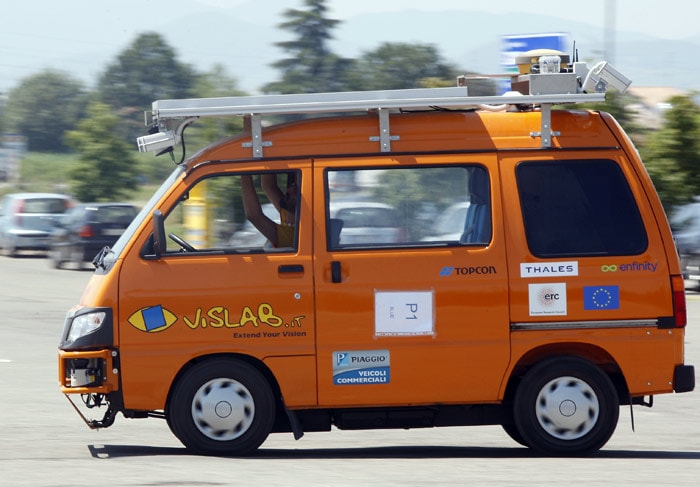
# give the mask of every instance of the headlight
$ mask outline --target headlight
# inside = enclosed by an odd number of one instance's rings
[[[59,348],[65,351],[92,350],[100,348],[114,347],[113,320],[113,311],[110,307],[91,308],[80,306],[76,306],[67,313],[64,323]]]
[[[67,339],[68,342],[74,342],[76,339],[94,332],[100,328],[104,322],[107,314],[103,311],[95,312],[75,316],[71,324]]]

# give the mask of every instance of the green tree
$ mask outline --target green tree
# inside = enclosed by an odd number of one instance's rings
[[[115,108],[134,107],[141,111],[149,109],[153,100],[171,98],[185,98],[192,95],[192,87],[197,78],[193,68],[178,61],[174,49],[167,44],[159,33],[143,33],[126,49],[118,55],[116,61],[109,65],[98,81],[99,100]]]
[[[671,206],[690,200],[693,196],[700,195],[700,107],[695,103],[690,95],[672,97],[669,101],[671,108],[666,111],[662,128],[650,136],[648,143],[641,150],[646,167],[656,186],[664,205],[669,210]]]
[[[70,131],[66,134],[67,143],[79,154],[79,160],[70,173],[73,184],[73,192],[77,199],[84,202],[117,200],[129,194],[136,187],[136,173],[132,156],[133,150],[116,132],[121,119],[107,105],[96,102],[88,106],[87,117],[79,123],[76,130]]]
[[[633,113],[628,106],[633,100],[631,96],[624,94],[620,94],[618,91],[612,90],[606,93],[605,101],[598,103],[594,103],[586,104],[586,107],[592,109],[610,113],[630,136],[640,133],[643,129],[634,123]]]
[[[345,76],[352,64],[352,60],[342,58],[331,52],[327,44],[332,38],[331,31],[340,21],[326,17],[327,11],[326,0],[304,0],[306,10],[290,9],[286,10],[283,15],[287,20],[278,25],[282,29],[292,32],[295,36],[295,40],[275,43],[290,55],[272,64],[283,73],[280,81],[269,83],[263,87],[263,91],[270,93],[314,93],[347,90]]]
[[[87,95],[82,83],[61,72],[53,70],[46,70],[23,80],[15,89],[10,91],[5,110],[5,129],[9,131],[19,133],[27,137],[29,150],[63,152],[67,150],[64,139],[64,132],[74,128],[84,112],[87,101]]]
[[[390,43],[386,42],[375,49],[365,53],[357,61],[353,69],[353,89],[364,90],[378,90],[401,89],[443,86],[456,86],[456,78],[459,73],[455,67],[443,60],[435,46],[426,44]]]
[[[221,139],[241,132],[243,128],[243,121],[241,117],[202,117],[186,129],[183,138],[187,155],[192,155],[196,149]],[[218,63],[209,71],[198,75],[192,89],[192,97],[205,98],[231,96],[242,96],[246,94],[238,88],[238,81],[227,73],[226,69]],[[139,158],[140,174],[147,177],[151,181],[162,181],[172,170],[172,165],[160,160],[167,156],[163,156],[155,163],[152,154],[148,154],[146,158]],[[178,161],[182,156],[183,145],[179,145],[174,148],[172,156]],[[145,130],[142,124],[138,135],[145,135]]]
[[[198,76],[194,89],[195,96],[204,98],[242,96],[246,95],[238,86],[238,81],[227,73],[226,69],[218,63],[209,71]],[[200,119],[189,130],[196,134],[190,136],[195,144],[211,143],[222,138],[227,137],[242,131],[243,123],[241,117],[223,118],[216,118]]]
[[[178,61],[174,49],[167,44],[159,33],[143,33],[136,38],[134,42],[118,55],[115,61],[109,65],[99,78],[97,86],[97,97],[100,102],[110,105],[116,112],[122,121],[119,128],[122,138],[132,144],[136,138],[146,132],[143,113],[150,110],[153,100],[192,97],[192,89],[197,77],[195,71],[188,65]]]

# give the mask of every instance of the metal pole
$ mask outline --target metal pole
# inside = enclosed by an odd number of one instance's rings
[[[604,21],[605,25],[604,30],[604,50],[605,54],[604,59],[605,59],[612,64],[615,64],[615,42],[616,20],[615,16],[616,14],[616,0],[605,0],[605,17]]]

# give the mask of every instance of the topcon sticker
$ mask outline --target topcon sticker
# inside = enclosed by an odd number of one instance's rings
[[[554,316],[567,314],[567,308],[566,283],[548,283],[546,284],[529,284],[529,316]]]

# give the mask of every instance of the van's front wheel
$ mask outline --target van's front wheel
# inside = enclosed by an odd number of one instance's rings
[[[523,379],[516,394],[513,413],[517,429],[528,446],[541,453],[553,455],[584,455],[600,449],[609,439],[615,430],[619,415],[619,403],[616,390],[609,377],[599,368],[587,361],[573,357],[545,360],[529,370]]]
[[[171,430],[186,447],[198,453],[210,455],[245,455],[257,449],[265,440],[271,431],[275,416],[275,402],[268,383],[260,372],[250,365],[239,360],[218,358],[206,361],[195,366],[186,373],[174,388],[166,413]]]

